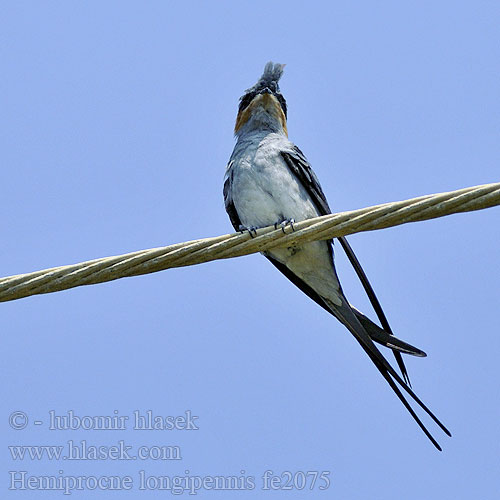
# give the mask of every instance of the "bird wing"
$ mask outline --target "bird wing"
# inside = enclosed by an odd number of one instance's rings
[[[326,197],[321,187],[318,179],[305,156],[296,145],[291,151],[283,151],[281,154],[289,168],[306,190],[313,201],[320,215],[326,215],[331,213]],[[347,240],[345,237],[339,237],[338,239],[350,262],[359,278],[383,328],[389,335],[394,335],[377,297],[362,267]],[[411,386],[409,376],[401,354],[396,349],[393,352],[400,370],[406,383]]]
[[[231,194],[231,188],[233,175],[233,171],[231,168],[232,163],[231,161],[227,167],[226,172],[223,188],[223,192],[225,207],[226,211],[235,230],[239,230],[241,225],[241,221],[239,216],[236,210]]]
[[[331,213],[326,197],[321,187],[317,177],[301,150],[295,145],[291,151],[282,151],[281,154],[291,171],[304,187],[313,201],[320,215],[326,215]]]

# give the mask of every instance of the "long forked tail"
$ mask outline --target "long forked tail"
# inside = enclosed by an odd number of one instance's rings
[[[416,422],[428,438],[439,451],[443,451],[441,447],[422,422],[402,393],[398,385],[411,397],[448,436],[452,436],[450,432],[434,414],[420,399],[398,374],[378,350],[349,305],[345,297],[342,297],[342,306],[337,306],[327,299],[323,299],[325,303],[331,311],[346,327],[351,332],[367,354]]]
[[[383,328],[389,335],[394,335],[383,310],[379,301],[361,265],[350,245],[347,241],[346,237],[339,237],[338,239],[345,253],[359,278]],[[411,387],[409,375],[400,352],[394,349],[393,353],[404,380],[407,385]]]
[[[415,356],[422,357],[426,356],[425,352],[397,338],[392,334],[377,325],[362,313],[352,306],[350,307],[367,332],[372,340],[391,349],[395,352],[409,354]],[[293,283],[308,296],[320,306],[328,312],[336,317],[332,312],[332,308],[326,304],[325,300],[312,288],[291,271],[283,264],[269,255],[266,255],[269,261]]]
[[[426,353],[420,349],[415,347],[408,343],[397,338],[392,334],[390,334],[372,321],[366,316],[350,304],[350,306],[356,317],[370,337],[372,341],[389,348],[395,352],[399,352],[419,357],[427,357]],[[411,386],[405,379],[405,383],[411,387]]]

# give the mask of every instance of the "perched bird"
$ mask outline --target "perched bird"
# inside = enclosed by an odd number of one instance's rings
[[[327,200],[316,176],[304,155],[287,137],[287,105],[278,85],[285,65],[268,62],[259,81],[241,97],[234,131],[237,141],[226,170],[223,191],[226,209],[235,230],[254,232],[258,228],[272,225],[284,231],[296,222],[331,213]],[[334,266],[333,241],[316,241],[292,247],[269,250],[263,253],[285,276],[322,307],[334,316],[351,332],[428,438],[440,450],[440,446],[421,421],[402,393],[401,388],[428,414],[447,435],[451,435],[447,429],[416,395],[411,388],[401,353],[424,356],[424,352],[394,337],[376,297],[360,265],[345,238],[339,238],[341,243],[363,284],[382,324],[381,328],[348,303],[343,291]],[[375,346],[373,340],[393,350],[404,378],[398,374]]]

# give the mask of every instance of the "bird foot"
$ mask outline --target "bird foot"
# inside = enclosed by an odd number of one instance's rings
[[[286,233],[285,229],[287,225],[290,225],[293,233],[295,230],[294,225],[295,221],[296,220],[292,218],[288,218],[281,221],[278,221],[274,223],[274,228],[278,230],[278,226],[280,227],[284,234],[286,234]]]
[[[248,232],[252,238],[256,236],[257,236],[257,227],[253,226],[248,227],[241,225],[238,227],[238,231],[243,234],[244,232]]]

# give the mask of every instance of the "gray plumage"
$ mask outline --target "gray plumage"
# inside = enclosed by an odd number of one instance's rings
[[[224,196],[226,209],[235,229],[245,228],[250,229],[303,220],[330,213],[330,208],[316,176],[302,152],[288,140],[286,128],[286,102],[279,89],[278,81],[282,75],[284,65],[268,62],[265,67],[263,75],[255,85],[246,91],[240,102],[236,128],[237,142],[227,167],[224,182]],[[374,340],[393,349],[400,357],[400,351],[423,357],[425,353],[392,336],[350,305],[343,292],[334,265],[332,240],[313,242],[292,247],[269,250],[263,253],[279,270],[306,294],[339,320],[353,335],[426,435],[436,447],[440,447],[403,396],[400,387],[449,435],[449,431],[443,425],[412,391],[373,344]],[[406,370],[401,360],[400,366],[405,377]]]
[[[262,75],[256,84],[245,91],[245,95],[252,92],[257,92],[267,87],[272,91],[276,93],[280,91],[278,83],[282,75],[284,70],[285,64],[281,64],[270,62],[268,62],[265,66],[264,70]]]

